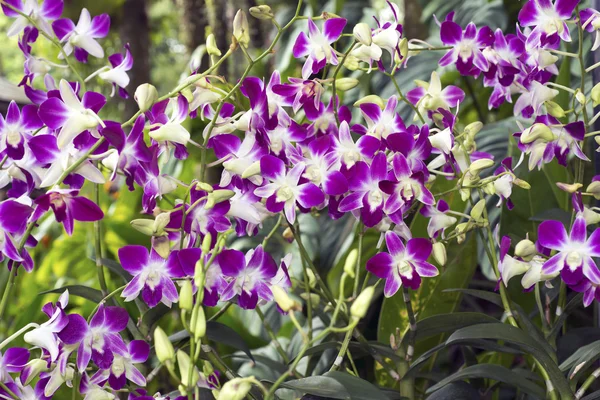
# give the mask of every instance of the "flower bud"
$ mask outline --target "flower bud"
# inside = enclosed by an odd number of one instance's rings
[[[250,41],[248,20],[244,11],[240,9],[236,14],[234,18],[233,25],[233,36],[237,42],[242,46],[247,48]]]
[[[564,191],[571,194],[576,192],[583,186],[581,183],[577,183],[569,184],[560,182],[556,182],[557,187],[563,191]]]
[[[220,189],[212,192],[213,193],[208,194],[204,209],[208,210],[213,208],[215,205],[228,200],[232,198],[235,194],[235,192],[231,190],[225,189]]]
[[[148,111],[158,99],[158,93],[156,88],[152,85],[148,83],[144,83],[137,88],[134,94],[134,98],[138,105],[141,112]]]
[[[190,140],[190,134],[184,127],[179,124],[173,123],[167,123],[162,125],[157,129],[149,132],[150,137],[158,142],[165,142],[167,141],[184,145]]]
[[[588,187],[586,188],[586,192],[591,193],[594,197],[596,200],[600,199],[600,181],[592,181]]]
[[[595,107],[599,104],[600,104],[600,83],[598,83],[592,88],[591,93],[591,97],[593,104],[594,108]]]
[[[357,86],[359,83],[358,79],[352,78],[338,78],[340,79],[336,79],[336,89],[340,90],[341,91],[346,91],[352,89]]]
[[[478,175],[482,170],[492,167],[494,165],[494,161],[492,159],[486,158],[482,158],[472,162],[468,169],[470,173],[474,175]]]
[[[586,207],[584,207],[583,216],[585,220],[587,225],[591,225],[600,223],[600,214],[597,212],[593,210]]]
[[[585,105],[586,101],[586,98],[582,91],[578,89],[575,94],[575,97],[578,102],[582,105]]]
[[[260,6],[255,6],[250,8],[249,11],[252,16],[260,20],[270,20],[274,18],[274,15],[270,6],[266,5],[258,5]]]
[[[385,109],[386,104],[384,100],[380,97],[376,95],[369,95],[364,97],[363,97],[354,103],[354,107],[358,107],[362,104],[368,103],[372,103],[378,105],[382,110]]]
[[[151,241],[151,246],[162,258],[167,259],[171,251],[170,241],[167,234],[163,236],[152,236]]]
[[[528,190],[531,188],[531,185],[527,182],[519,178],[516,178],[513,180],[513,184],[521,188]]]
[[[164,236],[169,234],[164,230],[167,225],[169,224],[170,220],[170,212],[163,212],[156,216],[154,222],[153,226],[154,232],[154,236]]]
[[[316,285],[317,281],[315,275],[311,269],[306,269],[306,274],[308,275],[308,279],[310,288],[314,288]]]
[[[259,175],[261,173],[260,168],[260,161],[256,161],[244,170],[242,174],[242,178],[245,179],[249,178],[255,175]]]
[[[547,112],[552,116],[559,119],[564,117],[565,115],[564,109],[561,106],[555,102],[549,100],[545,102]]]
[[[407,56],[409,51],[408,40],[407,38],[402,38],[399,43],[398,46],[400,58],[399,62],[400,61],[405,60]],[[398,52],[396,52],[397,56]]]
[[[554,139],[554,135],[551,130],[548,126],[542,123],[535,123],[528,129],[524,130],[520,138],[521,143],[526,144],[531,143],[538,139],[541,139],[547,141],[551,141]]]
[[[193,289],[192,284],[190,280],[184,280],[180,290],[179,301],[179,307],[184,310],[191,311],[193,307]]]
[[[291,310],[299,310],[299,305],[295,301],[290,298],[284,289],[274,284],[271,288],[272,293],[275,301],[279,307],[283,312],[288,312]]]
[[[152,236],[154,233],[154,227],[155,223],[153,220],[149,219],[135,219],[130,222],[130,223],[133,228],[147,236]]]
[[[469,124],[465,127],[464,131],[465,135],[474,138],[477,133],[483,128],[483,124],[479,121],[475,121],[475,122]]]
[[[355,39],[360,43],[366,46],[370,46],[372,42],[372,33],[371,29],[368,24],[364,23],[358,23],[353,29],[353,34]]]
[[[206,332],[206,321],[204,309],[201,305],[200,307],[196,308],[197,312],[196,318],[194,322],[193,332],[195,337],[196,341],[205,336]]]
[[[209,34],[206,40],[206,49],[208,54],[214,56],[221,56],[222,54],[220,50],[217,45],[215,37],[213,33]]]
[[[181,378],[181,382],[184,387],[191,387],[195,386],[199,378],[199,374],[196,366],[192,366],[191,360],[189,355],[185,352],[181,350],[177,350],[177,361],[180,373]],[[191,374],[192,380],[191,382],[187,382],[190,376],[189,371],[193,367],[195,371]]]
[[[203,239],[201,249],[203,254],[207,254],[211,251],[212,243],[212,236],[210,232],[207,232]]]
[[[537,254],[536,246],[530,239],[525,239],[518,242],[515,247],[515,255],[529,261],[533,256]]]
[[[352,249],[348,255],[345,262],[344,267],[344,272],[353,279],[355,276],[355,271],[356,265],[358,258],[358,249]]]
[[[350,312],[351,316],[358,319],[362,319],[366,314],[370,305],[370,303],[373,297],[375,288],[374,286],[369,286],[362,291],[354,301],[350,308]]]
[[[460,223],[455,226],[455,231],[457,234],[461,234],[466,233],[469,229],[469,223],[467,222],[462,222],[464,223]]]
[[[319,304],[320,300],[320,296],[314,293],[309,293],[303,292],[299,294],[301,298],[307,302],[305,303],[310,304],[311,308],[316,308]]]
[[[282,235],[283,238],[287,241],[291,243],[294,239],[293,231],[288,227],[286,227],[283,232]]]
[[[485,199],[481,199],[472,209],[470,213],[471,217],[476,221],[481,221],[482,219],[483,212],[486,206],[486,202]]]
[[[216,400],[243,400],[249,392],[251,388],[251,384],[249,383],[247,379],[241,378],[234,378],[225,383],[222,387]]]
[[[199,258],[201,259],[197,261],[195,265],[194,278],[195,283],[197,287],[202,288],[205,277],[204,270],[204,266],[202,262],[202,258]]]
[[[160,327],[156,327],[154,331],[155,352],[158,359],[160,363],[166,363],[173,362],[175,358],[175,354],[174,349],[168,337],[164,331]]]
[[[33,359],[27,363],[20,374],[20,378],[23,384],[24,385],[28,385],[33,379],[37,378],[40,373],[48,370],[48,365],[47,361],[40,359]]]
[[[440,266],[444,266],[446,264],[447,260],[447,256],[446,249],[443,243],[441,242],[437,242],[433,244],[433,256],[435,260]]]
[[[356,57],[351,54],[348,54],[344,63],[344,67],[351,71],[356,71],[359,67],[360,69],[360,60]]]

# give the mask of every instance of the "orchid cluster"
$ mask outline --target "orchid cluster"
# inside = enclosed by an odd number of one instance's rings
[[[583,192],[583,162],[589,160],[584,140],[599,132],[588,132],[598,116],[588,117],[590,108],[600,103],[600,87],[572,89],[553,82],[561,56],[573,55],[559,49],[572,40],[572,31],[596,34],[594,48],[599,47],[600,11],[579,9],[577,0],[530,0],[523,5],[514,35],[469,23],[463,30],[450,12],[440,24],[441,48],[404,37],[398,6],[390,2],[387,17],[349,27],[346,19],[329,13],[314,18],[301,18],[301,2],[292,21],[282,29],[267,6],[253,7],[249,13],[260,20],[272,20],[279,33],[271,47],[256,57],[241,78],[229,86],[216,73],[221,62],[238,50],[250,58],[248,19],[243,11],[236,15],[231,46],[223,53],[209,36],[206,47],[213,63],[207,71],[194,70],[171,92],[161,97],[150,83],[131,90],[128,73],[134,63],[127,43],[121,52],[107,57],[100,41],[109,34],[110,18],[105,14],[93,16],[84,8],[77,22],[62,17],[63,0],[3,0],[1,9],[14,21],[6,35],[17,38],[25,60],[22,86],[31,103],[21,106],[13,101],[0,119],[0,187],[7,196],[0,204],[0,257],[6,259],[10,277],[0,305],[0,319],[20,269],[34,274],[35,230],[47,219],[62,224],[67,235],[78,234],[76,221],[100,224],[105,214],[96,200],[87,198],[88,186],[96,191],[106,182],[143,192],[140,208],[145,217],[131,221],[133,228],[149,237],[148,246],[126,244],[114,255],[126,284],[111,291],[106,284],[99,227],[95,255],[103,299],[87,318],[69,310],[69,290],[43,308],[47,321],[29,324],[0,345],[0,398],[50,399],[65,385],[89,400],[117,398],[120,392],[128,392],[130,399],[199,399],[199,389],[210,389],[218,399],[242,399],[254,384],[269,399],[288,376],[267,387],[256,379],[233,377],[208,344],[206,314],[218,306],[260,311],[261,306],[272,304],[304,335],[296,314],[322,300],[335,312],[325,333],[347,332],[365,340],[355,329],[383,279],[383,296],[392,297],[402,290],[411,317],[410,292],[445,270],[447,245],[464,242],[468,235],[482,234],[504,299],[508,280],[521,273],[524,290],[555,282],[582,294],[585,307],[600,297],[600,272],[593,257],[600,257],[600,231],[596,228],[588,238],[587,229],[600,222],[598,211],[584,204],[583,198],[600,198],[600,178],[596,177]],[[373,94],[346,105],[343,93],[359,85],[358,79],[339,76],[343,68],[361,74],[382,74],[394,80],[425,51],[442,51],[439,67],[454,66],[463,77],[482,78],[483,86],[493,88],[488,104],[491,109],[514,101],[514,115],[520,117],[519,130],[512,136],[521,154],[501,160],[477,149],[476,138],[484,126],[480,121],[463,124],[458,115],[466,94],[459,86],[443,85],[437,72],[404,95],[401,91],[385,99]],[[511,212],[513,190],[530,190],[517,171],[526,158],[530,170],[544,168],[555,159],[562,166],[579,163],[574,183],[558,183],[558,189],[574,195],[570,235],[561,221],[541,222],[535,242],[521,237],[511,257],[509,236],[496,240],[488,215],[486,196]],[[379,237],[375,254],[367,258],[350,252],[340,283],[340,300],[333,297],[301,243],[300,214],[354,219],[357,235],[373,233]],[[267,78],[250,76],[251,66],[270,54],[282,32],[293,24],[307,28],[294,40],[293,56],[303,62],[298,77],[284,77],[276,70]],[[161,327],[149,327],[128,312],[135,302],[142,314],[162,308],[179,308],[189,347],[175,349]],[[115,97],[134,97],[140,110],[126,122],[105,119],[103,109]],[[146,392],[148,362],[156,360],[168,370],[174,386],[162,385],[168,396]],[[266,251],[270,238],[279,232],[298,246],[302,260],[273,256]],[[168,166],[190,158],[192,146],[201,153],[200,168],[192,182],[183,182]],[[55,45],[57,63],[34,55],[36,41],[48,40]],[[261,244],[242,252],[234,240],[243,237],[265,237]],[[85,80],[77,72],[78,63],[105,63]],[[412,224],[419,218],[427,222],[426,237],[413,237]],[[566,110],[554,101],[562,90],[572,96],[572,109]],[[71,70],[74,80],[55,80],[50,73],[63,67]],[[106,85],[106,94],[85,90],[92,78]],[[411,108],[415,118],[406,121],[399,114],[400,102]],[[30,348],[4,347],[21,334]],[[438,182],[452,182],[452,189],[438,194],[434,188]],[[188,120],[198,120],[204,127],[202,132],[190,132]],[[344,291],[344,281],[355,280],[355,290],[349,298]],[[221,174],[215,183],[207,180],[209,167]],[[461,209],[452,209],[449,195],[458,197]],[[303,275],[294,277],[292,263],[302,265]],[[295,374],[296,360],[287,374]],[[316,339],[306,337],[306,347]]]

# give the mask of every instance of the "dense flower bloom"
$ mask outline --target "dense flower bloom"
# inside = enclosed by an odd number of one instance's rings
[[[119,390],[126,386],[128,380],[139,386],[146,386],[146,379],[142,373],[136,368],[134,364],[144,363],[148,358],[150,350],[150,345],[146,342],[142,340],[133,340],[127,346],[127,351],[121,354],[115,351],[113,361],[109,369],[100,370],[93,376],[90,381],[100,383],[107,380],[111,388],[115,390]]]
[[[418,289],[421,283],[421,277],[432,277],[438,275],[438,270],[432,265],[425,260],[430,256],[432,249],[432,245],[427,239],[415,238],[406,241],[406,247],[396,233],[390,232],[385,233],[385,240],[389,253],[380,252],[367,261],[366,269],[378,277],[386,280],[384,290],[384,296],[389,297],[394,295],[403,284],[414,290]]]
[[[523,27],[535,26],[532,36],[537,38],[542,41],[548,40],[547,37],[554,35],[558,35],[562,40],[567,42],[571,41],[570,32],[566,21],[572,17],[573,12],[580,0],[555,0],[553,3],[552,0],[529,0],[521,9],[518,16],[519,22]]]

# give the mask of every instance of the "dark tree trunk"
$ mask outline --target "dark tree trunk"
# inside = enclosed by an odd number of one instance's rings
[[[206,29],[209,23],[206,1],[204,0],[179,0],[182,7],[182,19],[184,27],[185,37],[185,41],[189,54],[192,54],[196,48],[206,42]],[[200,71],[206,70],[208,67],[208,56],[203,56],[199,67]]]
[[[132,116],[138,109],[133,97],[136,88],[141,84],[150,82],[150,58],[149,54],[150,48],[149,22],[146,7],[147,0],[125,0],[122,9],[122,20],[120,26],[120,32],[123,43],[129,43],[134,62],[132,70],[128,72],[131,80],[127,88],[130,98],[126,101],[125,114],[126,118]]]

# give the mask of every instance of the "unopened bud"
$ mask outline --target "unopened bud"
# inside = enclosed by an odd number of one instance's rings
[[[299,310],[299,305],[292,299],[291,299],[285,290],[279,286],[274,285],[270,287],[275,301],[279,307],[283,312],[288,312],[291,310]]]
[[[156,327],[154,331],[154,337],[155,351],[159,362],[164,363],[173,362],[175,358],[175,354],[174,349],[168,337],[164,331],[160,327]]]
[[[494,165],[494,161],[492,159],[486,158],[482,158],[472,162],[468,169],[470,173],[474,175],[478,175],[482,170],[492,167]]]
[[[545,102],[545,103],[548,114],[556,118],[563,118],[565,115],[564,109],[558,104],[555,102],[549,100]]]
[[[157,236],[164,236],[168,234],[164,229],[169,224],[170,220],[170,212],[163,212],[156,216],[154,222],[154,235]]]
[[[208,54],[214,56],[221,56],[222,54],[220,50],[217,45],[215,37],[213,33],[209,34],[206,40],[206,49]]]
[[[180,290],[179,301],[179,307],[184,310],[189,311],[193,310],[193,289],[191,281],[185,280],[182,285]]]
[[[196,185],[196,189],[197,189],[210,193],[214,190],[213,189],[212,185],[209,184],[204,182],[197,182]]]
[[[196,286],[200,288],[204,286],[203,285],[205,277],[204,270],[204,266],[202,262],[202,258],[196,262],[195,267],[194,275],[194,279]]]
[[[152,85],[148,83],[145,83],[139,86],[138,86],[134,94],[134,98],[137,103],[140,110],[142,112],[148,111],[154,104],[157,100],[159,96],[156,88]]]
[[[591,193],[594,197],[596,199],[600,199],[600,181],[592,181],[588,186],[586,190],[586,192]]]
[[[130,222],[130,223],[133,228],[147,236],[152,236],[154,232],[154,226],[155,224],[153,220],[149,219],[135,219]]]
[[[274,15],[270,6],[266,5],[258,5],[260,6],[255,6],[250,8],[249,11],[252,16],[258,19],[263,20],[269,20],[274,18]]]
[[[475,121],[475,122],[469,124],[465,127],[464,131],[465,135],[474,138],[477,133],[483,128],[483,124],[479,121]]]
[[[21,383],[24,385],[28,385],[32,380],[36,379],[41,372],[48,371],[48,363],[46,360],[38,359],[33,359],[27,363],[20,376],[21,379],[26,379]]]
[[[253,163],[243,171],[242,176],[243,179],[246,179],[256,175],[259,175],[261,173],[260,168],[260,161],[257,161]]]
[[[203,254],[207,254],[211,251],[212,241],[212,236],[210,232],[208,232],[204,237],[202,243],[201,249]]]
[[[348,54],[344,63],[344,67],[351,71],[356,71],[359,67],[360,69],[360,60],[356,57],[351,54]]]
[[[194,332],[195,340],[197,341],[201,338],[205,336],[206,332],[206,320],[205,315],[204,308],[200,306],[200,307],[197,308],[197,314],[194,323],[193,334]]]
[[[181,382],[184,387],[191,387],[195,386],[199,378],[199,374],[195,365],[192,365],[189,355],[185,352],[181,350],[177,350],[177,361],[179,368],[181,378]],[[195,372],[191,374],[192,382],[187,382],[190,376],[189,372],[190,368],[194,368]]]
[[[408,40],[407,38],[402,38],[399,43],[398,46],[401,59],[400,61],[404,60],[407,56],[409,51]]]
[[[518,242],[515,247],[515,255],[529,261],[533,256],[537,254],[536,246],[530,239],[525,239]]]
[[[358,107],[362,104],[371,103],[378,105],[382,110],[385,109],[386,104],[384,100],[380,97],[376,95],[370,95],[363,97],[354,103],[354,107]]]
[[[457,234],[461,234],[466,233],[469,227],[469,223],[467,222],[456,224],[455,231]]]
[[[531,143],[538,139],[541,139],[547,141],[551,141],[554,139],[554,135],[551,130],[548,126],[542,123],[535,123],[528,129],[524,130],[520,138],[521,143],[526,144]]]
[[[595,107],[599,104],[600,104],[600,83],[598,83],[592,88],[591,93],[591,97],[593,104],[594,108]]]
[[[171,252],[171,247],[168,235],[161,236],[152,236],[151,241],[152,249],[158,253],[162,258],[167,259]]]
[[[301,298],[307,302],[307,304],[310,304],[310,307],[315,308],[319,305],[320,300],[320,296],[314,293],[310,293],[302,292],[300,295]]]
[[[350,309],[351,316],[356,318],[361,319],[365,316],[367,312],[374,294],[375,286],[369,286],[362,291],[354,301]]]
[[[150,137],[158,142],[171,142],[186,145],[190,139],[190,134],[184,127],[179,124],[173,123],[167,123],[162,125],[157,129],[149,132]]]
[[[352,89],[357,86],[359,83],[358,79],[352,78],[338,78],[340,79],[336,79],[336,89],[338,89],[341,91],[346,91]]]
[[[372,33],[371,29],[368,24],[364,23],[360,23],[354,26],[353,32],[354,38],[360,43],[366,46],[370,46],[372,42]]]
[[[513,180],[513,184],[523,189],[529,190],[531,187],[531,185],[527,182],[521,179],[517,178],[516,178]]]
[[[235,192],[231,190],[225,189],[220,189],[212,192],[213,193],[208,194],[204,209],[208,210],[213,208],[215,205],[228,200],[232,198],[235,194]]]
[[[250,41],[248,20],[244,11],[239,9],[234,18],[233,25],[233,35],[235,39],[240,45],[244,47],[248,47]]]
[[[575,97],[578,102],[582,105],[585,105],[586,101],[586,98],[582,91],[578,89],[575,94]]]
[[[284,239],[291,243],[294,239],[293,231],[289,227],[285,227],[287,228],[283,231],[282,236]]]
[[[437,242],[433,244],[433,256],[435,260],[440,266],[444,266],[446,264],[447,260],[447,254],[446,249],[443,243],[439,242]]]
[[[556,184],[561,190],[571,194],[577,192],[583,185],[580,183],[575,183],[569,184],[560,182],[556,182]]]
[[[241,378],[233,378],[225,383],[222,387],[216,400],[243,400],[249,392],[251,388],[251,384],[249,383],[247,379]]]
[[[311,269],[306,269],[306,274],[308,275],[308,279],[310,288],[314,288],[316,285],[317,281],[315,275]]]
[[[355,276],[355,271],[356,265],[358,258],[358,249],[352,249],[348,255],[345,262],[344,267],[344,272],[353,279]]]
[[[481,221],[482,219],[483,212],[486,206],[486,202],[485,199],[481,199],[472,209],[470,213],[471,217],[476,221]]]

